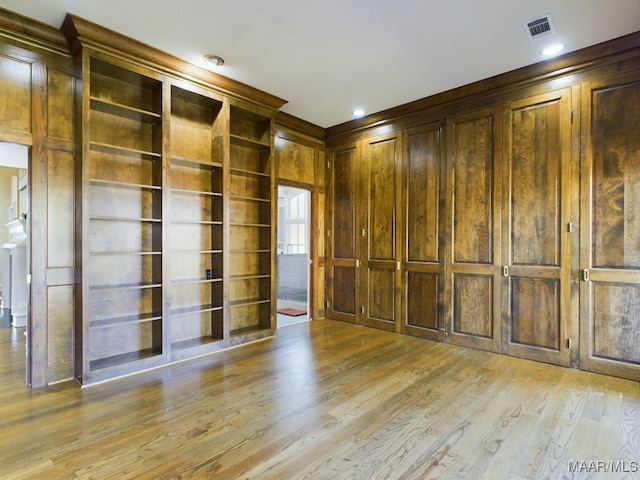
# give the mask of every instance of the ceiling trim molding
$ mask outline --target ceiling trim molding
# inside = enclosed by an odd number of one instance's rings
[[[23,16],[2,8],[0,8],[0,34],[5,36],[36,47],[51,51],[58,54],[69,56],[68,46],[64,36],[60,31],[50,26],[32,19]]]
[[[467,103],[489,95],[493,96],[547,81],[560,77],[583,72],[590,69],[619,61],[625,56],[637,56],[640,49],[640,31],[551,59],[524,67],[437,94],[357,119],[330,127],[326,129],[326,139],[328,143],[337,144],[339,138],[356,134],[401,122],[430,110],[455,103]]]
[[[282,107],[287,101],[276,96],[182,60],[172,55],[79,17],[68,13],[61,28],[73,56],[77,56],[81,48],[85,47],[126,58],[131,61],[176,77],[188,80],[206,87],[213,87],[228,95],[251,101],[263,106],[276,110]]]

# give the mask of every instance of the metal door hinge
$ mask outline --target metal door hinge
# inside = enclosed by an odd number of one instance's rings
[[[358,260],[356,260],[356,268],[359,268],[360,266],[360,261]]]
[[[329,237],[330,237],[330,230],[327,230],[326,232],[326,236]]]
[[[26,277],[26,282],[27,284],[31,284],[32,282],[32,276],[31,274],[27,274]]]
[[[570,350],[572,347],[572,342],[571,338],[568,338],[567,341],[567,348]]]
[[[361,234],[363,237],[366,237],[366,229],[362,229]]]
[[[363,314],[365,313],[365,309],[364,305],[362,306],[361,307],[361,313]]]
[[[574,230],[573,224],[574,223],[570,222],[568,224],[568,231],[569,233],[573,233],[573,228]]]
[[[589,280],[589,270],[584,268],[582,276],[583,277],[583,281],[588,282]]]
[[[329,300],[326,300],[325,304],[326,308],[330,308],[330,304]]]
[[[574,119],[574,112],[575,111],[571,110],[570,119],[571,117],[571,123],[573,123]]]
[[[503,272],[502,272],[504,277],[508,277],[509,275],[509,267],[507,266],[503,266]]]
[[[402,270],[401,269],[401,265],[400,262],[396,262],[396,266],[398,271]]]

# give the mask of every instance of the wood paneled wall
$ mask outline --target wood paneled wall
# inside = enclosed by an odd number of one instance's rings
[[[318,127],[281,112],[276,116],[275,153],[278,184],[306,189],[311,192],[310,259],[311,257],[309,295],[310,315],[312,319],[325,318],[325,230],[324,213],[326,201],[325,182],[326,164],[324,146],[324,130]]]
[[[73,378],[74,262],[74,79],[72,62],[63,36],[54,30],[4,11],[0,15],[0,30],[4,34],[0,47],[0,140],[30,147],[29,173],[30,209],[32,213],[27,221],[31,241],[28,258],[32,280],[29,306],[32,320],[27,328],[27,345],[30,355],[30,361],[27,367],[27,383],[35,387]]]
[[[640,380],[640,294],[640,272],[636,212],[637,170],[640,152],[638,147],[640,64],[640,32],[577,52],[328,129],[326,140],[329,160],[327,222],[334,229],[328,243],[327,298],[331,301],[327,317],[505,354]],[[395,266],[398,275],[371,269],[376,265]],[[398,188],[395,178],[400,163],[402,183]],[[389,142],[404,143],[401,149],[388,148]]]

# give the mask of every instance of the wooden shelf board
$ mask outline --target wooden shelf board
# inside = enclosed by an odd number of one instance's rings
[[[161,288],[163,283],[153,282],[148,283],[121,284],[111,285],[100,285],[90,286],[90,291],[113,290],[131,290],[140,289]]]
[[[267,149],[271,148],[270,142],[265,142],[255,139],[249,138],[242,136],[234,134],[230,134],[230,138],[232,143],[236,145],[252,148]]]
[[[180,279],[172,280],[171,283],[173,285],[196,284],[209,283],[219,283],[224,280],[220,277],[216,277],[209,279],[198,278],[186,279]]]
[[[88,255],[95,256],[144,256],[151,255],[149,256],[158,255],[162,255],[162,252],[158,251],[106,251],[102,252],[94,251],[90,251]]]
[[[89,183],[93,185],[112,187],[120,188],[133,189],[139,189],[157,191],[163,190],[161,186],[145,184],[131,183],[99,179],[95,178],[90,178]]]
[[[158,158],[158,159],[163,156],[159,153],[125,147],[109,144],[99,142],[91,141],[90,144],[90,148],[94,149],[94,147],[103,151],[109,151],[127,154],[143,155],[144,156]]]
[[[251,299],[242,299],[231,301],[229,303],[230,307],[237,307],[244,306],[261,304],[270,303],[271,299],[253,298]]]
[[[150,348],[132,352],[130,352],[109,357],[101,358],[90,360],[89,367],[91,371],[93,371],[116,366],[131,363],[137,361],[146,359],[157,356],[162,355],[162,352],[160,348]]]
[[[195,313],[201,313],[217,311],[221,311],[224,307],[220,305],[206,304],[208,305],[200,305],[187,307],[183,307],[170,310],[170,316],[178,316],[190,314]]]
[[[268,198],[253,197],[245,196],[233,195],[229,195],[230,200],[247,201],[261,202],[266,203],[271,203],[271,200]]]
[[[219,192],[215,192],[195,190],[183,189],[174,188],[170,188],[170,193],[173,195],[179,195],[202,196],[223,197],[223,193]]]
[[[162,223],[162,219],[156,218],[128,217],[106,216],[89,216],[89,220],[106,221],[112,221],[135,222],[158,223]]]
[[[219,225],[223,225],[223,221],[198,221],[178,220],[170,220],[170,223],[173,224],[195,225],[209,225],[214,226]]]
[[[256,253],[271,253],[271,249],[246,249],[244,250],[230,250],[231,255],[232,254],[237,254]]]
[[[161,312],[152,312],[144,314],[118,317],[96,320],[91,320],[89,323],[91,329],[95,329],[108,328],[118,326],[158,321],[162,319],[162,315]]]
[[[230,330],[230,336],[234,337],[262,331],[270,330],[270,327],[264,327],[260,325],[252,325],[254,326],[249,326],[241,328]]]
[[[266,173],[249,170],[232,167],[230,167],[230,171],[232,174],[256,176],[267,178],[269,178],[272,176],[268,173]]]
[[[268,274],[253,274],[249,275],[230,275],[229,278],[231,280],[241,280],[258,279],[263,279],[272,277]]]
[[[253,227],[266,228],[270,228],[270,224],[262,224],[244,223],[231,223],[228,225],[235,227]]]
[[[125,116],[132,119],[139,120],[147,119],[150,120],[156,120],[161,118],[161,114],[154,112],[141,109],[98,97],[90,96],[91,110],[94,111],[98,111],[119,116]]]
[[[222,341],[223,339],[222,337],[214,336],[203,336],[176,342],[171,344],[171,350],[184,350],[205,345]]]
[[[182,156],[171,154],[171,162],[180,165],[190,167],[194,167],[204,169],[209,169],[213,170],[222,168],[222,163],[218,162],[213,162],[202,159],[198,159]]]

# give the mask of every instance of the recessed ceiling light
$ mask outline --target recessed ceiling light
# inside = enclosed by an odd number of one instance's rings
[[[204,58],[205,63],[210,66],[214,67],[218,67],[223,66],[225,62],[224,61],[220,56],[214,55],[205,55]]]
[[[553,56],[558,54],[565,49],[565,45],[563,44],[557,43],[559,44],[553,44],[546,47],[540,51],[540,54],[544,56]]]
[[[355,109],[350,113],[355,117],[360,117],[364,116],[365,112],[363,109]]]

